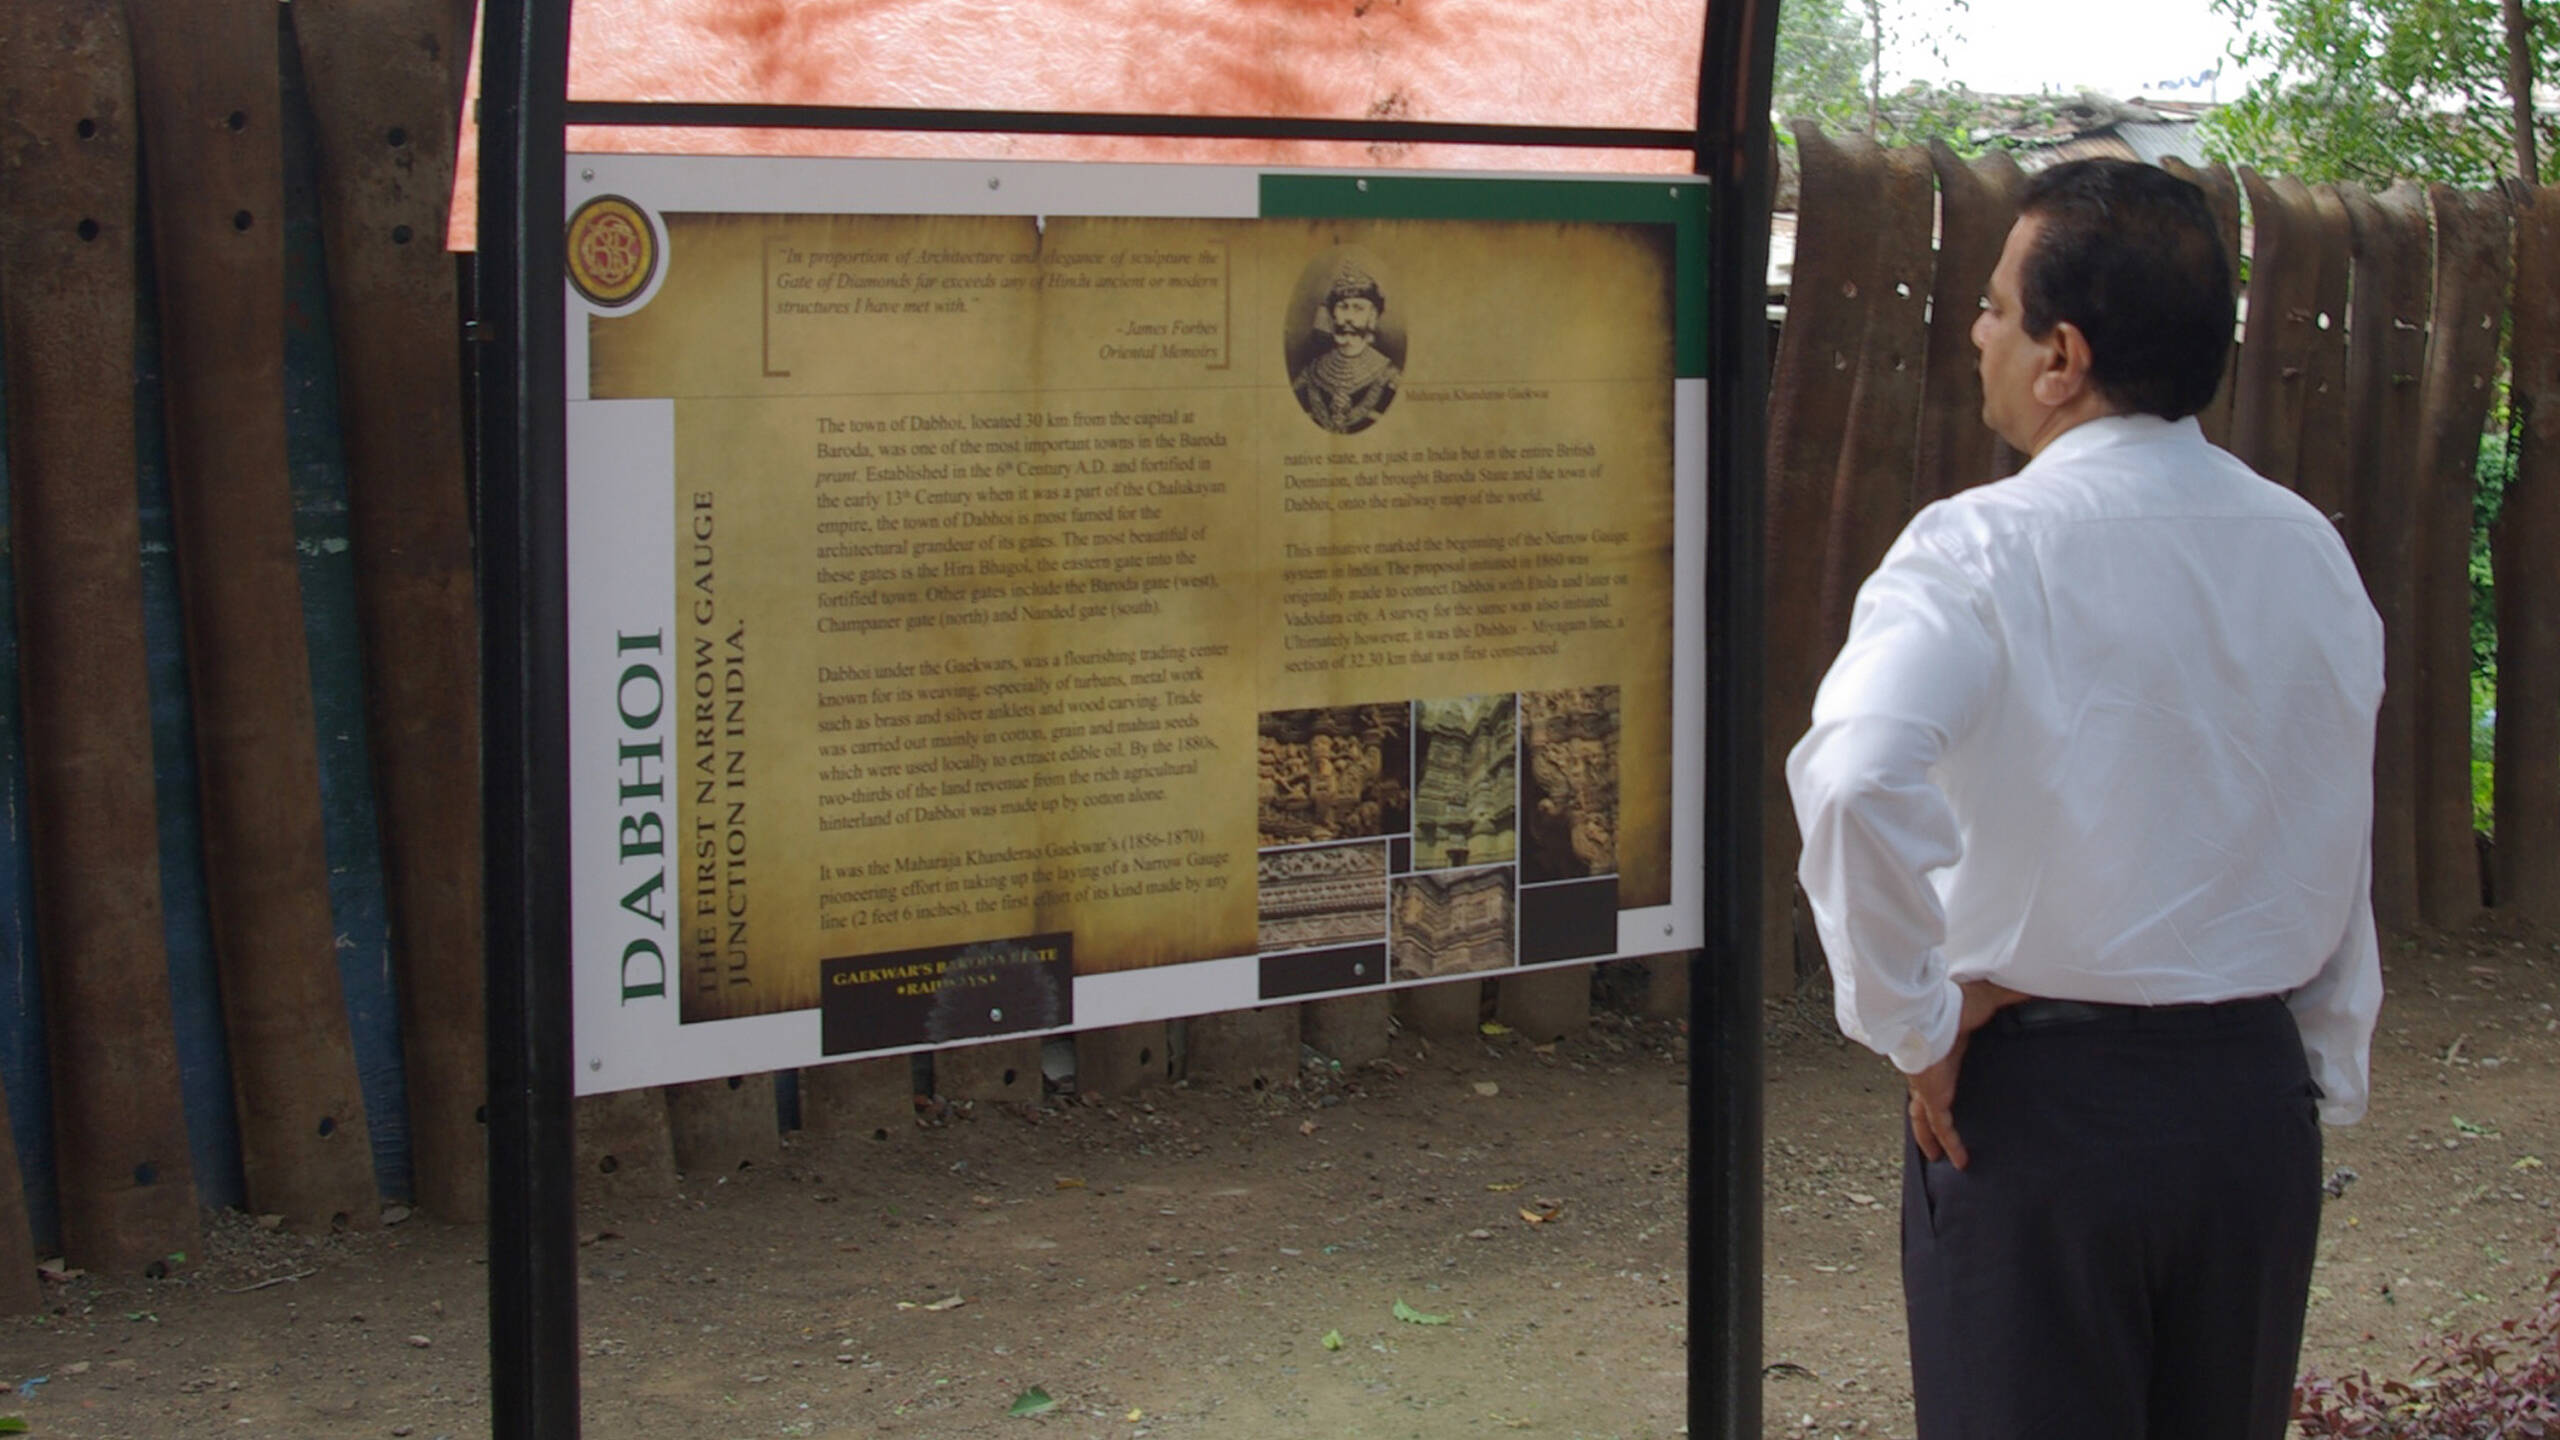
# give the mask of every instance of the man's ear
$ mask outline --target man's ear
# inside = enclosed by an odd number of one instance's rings
[[[2043,341],[2044,353],[2033,383],[2034,399],[2045,408],[2060,408],[2092,390],[2091,370],[2092,354],[2085,336],[2073,322],[2057,321],[2052,331]]]

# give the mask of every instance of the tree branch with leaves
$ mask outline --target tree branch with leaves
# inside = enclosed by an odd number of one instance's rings
[[[2230,56],[2267,76],[2204,122],[2213,157],[2298,175],[2307,181],[2356,180],[2378,185],[2406,176],[2483,187],[2505,176],[2537,174],[2540,132],[2551,119],[2535,116],[2530,101],[2533,75],[2551,73],[2554,0],[2215,0],[2215,7],[2240,27]]]

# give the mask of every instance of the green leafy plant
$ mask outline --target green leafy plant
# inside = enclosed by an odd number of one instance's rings
[[[2499,0],[2215,0],[2216,9],[2236,22],[2230,56],[2264,77],[2203,122],[2211,156],[2313,181],[2353,179],[2381,184],[2404,176],[2478,186],[2516,171],[2506,69],[2509,42]],[[2534,74],[2548,76],[2560,54],[2560,27],[2553,0],[2524,0]],[[2547,115],[2534,127],[2538,134],[2551,128]]]
[[[2470,757],[2475,829],[2493,831],[2494,753],[2498,660],[2494,569],[2490,538],[2516,467],[2502,408],[2481,444],[2475,475],[2472,537],[2469,556],[2471,646],[2472,650]]]
[[[1984,103],[1962,84],[1942,86],[1916,80],[1888,90],[1883,69],[1886,52],[1917,49],[1940,55],[1959,34],[1944,17],[1946,9],[1965,10],[1965,0],[1946,7],[1901,0],[1789,0],[1780,8],[1772,94],[1772,111],[1784,120],[1811,119],[1833,134],[1864,133],[1884,143],[1907,145],[1942,140],[1967,157],[1978,154],[1991,142],[1975,139],[1989,117]],[[1792,135],[1781,127],[1780,142],[1792,144]]]

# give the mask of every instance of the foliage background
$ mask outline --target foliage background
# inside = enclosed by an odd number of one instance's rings
[[[2230,57],[2265,75],[2205,123],[2212,157],[2314,181],[2356,180],[2377,186],[2402,177],[2480,187],[2516,171],[2507,84],[2508,42],[2499,0],[2215,0],[2215,7],[2238,25]],[[2534,75],[2552,74],[2558,0],[2524,0]],[[2546,152],[2552,135],[2552,116],[2542,115],[2533,127]]]

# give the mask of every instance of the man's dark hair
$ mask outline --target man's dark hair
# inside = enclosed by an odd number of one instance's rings
[[[2177,420],[2201,411],[2216,393],[2232,342],[2235,314],[2232,275],[2213,212],[2200,188],[2153,166],[2120,160],[2092,159],[2056,165],[2029,178],[2021,198],[2021,216],[2037,219],[2040,230],[2021,270],[2022,327],[2039,340],[2064,320],[2078,327],[2090,345],[2092,382],[2107,399],[2134,412]]]

